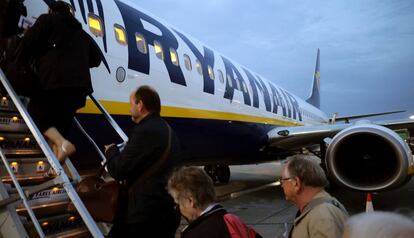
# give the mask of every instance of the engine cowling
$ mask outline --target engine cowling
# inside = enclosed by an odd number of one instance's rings
[[[412,164],[412,155],[408,146],[405,142],[398,134],[391,130],[382,126],[371,124],[357,124],[343,130],[334,136],[327,149],[325,159],[327,167],[328,176],[338,184],[359,191],[376,191],[390,189],[400,186],[409,179],[408,169]]]

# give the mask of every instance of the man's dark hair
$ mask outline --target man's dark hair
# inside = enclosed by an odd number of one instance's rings
[[[135,95],[135,103],[138,103],[141,99],[145,106],[146,110],[151,113],[153,113],[160,114],[161,108],[160,98],[158,94],[154,89],[149,86],[141,86],[136,90]]]
[[[61,1],[56,1],[50,5],[50,9],[51,13],[60,14],[69,16],[73,16],[71,11],[71,7],[66,3]]]
[[[286,167],[290,177],[296,177],[300,179],[305,186],[316,187],[325,187],[329,184],[324,171],[319,165],[315,159],[307,156],[306,158],[301,155],[295,155],[288,159]]]

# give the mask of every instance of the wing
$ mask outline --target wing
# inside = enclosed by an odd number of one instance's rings
[[[268,132],[269,142],[269,147],[274,147],[279,149],[290,150],[294,150],[298,149],[315,144],[319,143],[325,138],[334,136],[335,134],[349,126],[350,125],[344,124],[325,124],[327,125],[309,126],[287,127],[279,127],[272,130]]]
[[[270,147],[287,150],[296,150],[305,147],[321,143],[326,138],[332,138],[339,132],[347,128],[360,124],[372,124],[381,126],[395,130],[407,130],[407,137],[414,133],[414,120],[400,121],[371,122],[363,120],[352,123],[332,124],[328,124],[312,126],[284,127],[278,127],[268,132],[269,144]]]

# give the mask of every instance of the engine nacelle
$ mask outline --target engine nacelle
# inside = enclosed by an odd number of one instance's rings
[[[356,190],[363,191],[375,191],[395,188],[401,185],[409,179],[408,168],[412,165],[413,161],[411,152],[407,144],[398,134],[391,130],[382,126],[371,124],[356,124],[347,128],[336,134],[327,149],[325,159],[329,177],[340,185]]]

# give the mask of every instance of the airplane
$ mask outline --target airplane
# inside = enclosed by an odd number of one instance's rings
[[[400,187],[409,180],[414,172],[413,156],[407,142],[414,126],[414,121],[384,122],[373,122],[355,119],[388,113],[380,113],[330,118],[320,110],[320,52],[318,48],[311,95],[304,100],[214,50],[126,0],[65,0],[71,7],[75,16],[100,47],[104,61],[99,68],[91,69],[94,95],[115,119],[126,133],[134,126],[130,119],[128,98],[130,93],[139,86],[148,85],[157,90],[161,97],[162,107],[161,116],[166,119],[178,136],[182,145],[184,163],[204,166],[209,175],[221,182],[227,182],[230,177],[229,165],[242,164],[251,164],[284,159],[288,156],[308,150],[316,153],[320,158],[329,178],[335,183],[354,190],[365,191],[379,191]],[[89,99],[87,105],[78,112],[77,118],[100,147],[120,139],[105,122],[102,116]],[[26,28],[32,26],[39,15],[47,13],[48,5],[54,0],[25,0],[28,15],[22,18],[20,24]],[[88,154],[89,149],[81,147],[80,139],[74,143],[78,146],[78,154]]]

